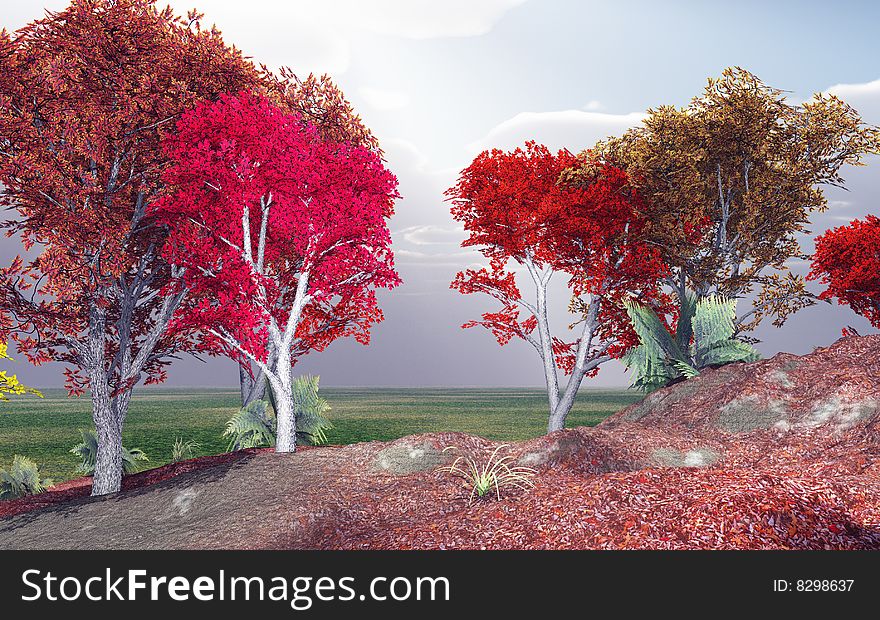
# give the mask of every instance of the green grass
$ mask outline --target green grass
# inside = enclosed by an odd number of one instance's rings
[[[343,444],[374,440],[388,440],[416,433],[440,431],[459,431],[505,441],[528,439],[545,433],[546,419],[546,395],[537,389],[396,389],[322,388],[321,393],[331,405],[330,417],[335,427],[328,434],[330,443]],[[172,443],[177,436],[200,443],[199,456],[224,452],[227,444],[220,436],[226,421],[238,408],[238,390],[138,388],[132,401],[123,436],[125,447],[143,449],[150,459],[147,467],[157,467],[170,461]],[[89,398],[70,399],[60,390],[44,390],[45,398],[19,397],[0,405],[0,467],[8,467],[15,453],[27,456],[41,465],[41,474],[59,481],[77,477],[76,458],[67,452],[79,439],[78,429],[92,428]],[[639,393],[622,390],[593,390],[583,389],[568,420],[568,426],[595,425],[612,413],[638,400]]]

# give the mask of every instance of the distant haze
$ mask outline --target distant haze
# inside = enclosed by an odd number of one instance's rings
[[[450,217],[442,193],[479,150],[492,146],[510,148],[530,139],[576,152],[639,122],[645,109],[665,103],[684,105],[727,66],[740,65],[801,102],[817,91],[834,91],[861,111],[867,121],[880,125],[880,48],[876,28],[880,20],[880,4],[869,2],[785,2],[704,3],[700,2],[516,0],[277,2],[266,0],[176,0],[170,3],[181,13],[196,3],[207,23],[216,22],[228,42],[270,66],[289,65],[300,73],[329,71],[380,140],[403,195],[392,223],[397,263],[405,284],[380,296],[387,320],[375,328],[369,348],[347,341],[334,343],[327,351],[305,357],[297,369],[320,374],[325,386],[541,386],[543,377],[533,350],[522,342],[499,347],[487,331],[459,329],[462,323],[493,307],[491,300],[448,290],[454,273],[482,259],[477,253],[459,248],[463,233]],[[780,330],[766,325],[757,333],[765,356],[783,350],[801,354],[834,341],[847,324],[869,333],[868,324],[845,307],[822,305],[801,311]],[[880,163],[875,158],[864,168],[843,170],[851,191],[829,190],[830,211],[814,218],[812,230],[818,232],[880,209]],[[213,358],[205,364],[188,358],[172,365],[169,386],[235,386],[236,366],[227,360]],[[62,9],[64,0],[0,0],[0,25],[12,30],[41,15],[44,7]],[[62,366],[53,363],[36,369],[20,360],[11,370],[28,383],[47,387],[62,385]],[[584,386],[625,386],[627,378],[620,365],[608,365]],[[565,291],[561,279],[556,283],[558,325],[567,325]],[[20,251],[15,240],[1,240],[0,265]],[[808,236],[804,250],[813,250]]]

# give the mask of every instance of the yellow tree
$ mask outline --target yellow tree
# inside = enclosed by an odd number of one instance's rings
[[[754,305],[735,320],[738,333],[752,330],[764,317],[772,316],[775,325],[781,325],[791,313],[816,301],[805,288],[803,278],[788,271],[787,261],[802,256],[797,237],[806,227],[811,213],[828,208],[822,186],[845,186],[839,170],[846,164],[862,166],[864,155],[880,151],[880,130],[865,125],[857,111],[836,97],[819,93],[801,106],[788,103],[782,91],[768,86],[747,70],[729,67],[719,79],[710,79],[704,93],[685,107],[664,106],[648,110],[644,124],[579,155],[583,161],[604,160],[626,168],[647,203],[645,216],[651,224],[650,236],[673,271],[666,282],[683,305],[692,293],[699,299],[716,293],[734,298],[754,296]],[[574,184],[589,183],[592,166],[585,165],[565,171],[562,181]]]
[[[33,394],[42,398],[42,394],[37,390],[20,383],[16,375],[8,375],[6,371],[0,369],[0,401],[5,401],[9,400],[7,395],[12,395]],[[12,359],[8,354],[8,344],[0,342],[0,359],[12,361]]]

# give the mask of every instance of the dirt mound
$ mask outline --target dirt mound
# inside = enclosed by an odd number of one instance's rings
[[[594,428],[577,428],[506,446],[462,433],[434,433],[381,442],[300,450],[291,456],[258,451],[198,459],[125,478],[124,492],[102,498],[87,498],[88,484],[81,481],[40,496],[0,504],[0,548],[221,548],[412,549],[493,548],[570,549],[594,548],[709,549],[880,549],[880,336],[848,338],[803,357],[783,355],[749,365],[730,365],[657,392]],[[471,488],[439,467],[459,455],[483,464],[498,447],[498,455],[537,470],[534,489],[506,491],[503,498],[471,501]]]
[[[801,357],[782,353],[769,359],[749,364],[735,364],[705,371],[695,378],[652,393],[642,401],[607,419],[600,426],[607,429],[633,423],[654,428],[716,437],[769,429],[781,436],[790,434],[801,435],[815,433],[840,437],[851,429],[877,419],[880,408],[880,335],[843,338],[830,346]]]

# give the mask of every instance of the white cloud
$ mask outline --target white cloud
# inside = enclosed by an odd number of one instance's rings
[[[600,101],[596,100],[590,100],[584,105],[582,109],[586,111],[596,111],[601,110],[604,106]]]
[[[411,226],[392,233],[401,237],[405,241],[417,246],[436,245],[459,245],[466,235],[462,226],[449,227],[433,224],[423,225]]]
[[[312,0],[291,0],[284,2],[273,0],[207,0],[199,4],[199,9],[204,12],[206,25],[216,23],[227,41],[235,44],[247,54],[272,67],[287,65],[302,73],[344,73],[350,65],[353,45],[360,35],[378,35],[414,39],[479,36],[487,33],[511,9],[521,4],[526,0],[393,0],[337,0],[316,2]],[[183,15],[191,7],[191,0],[171,0],[172,6]]]
[[[567,148],[575,152],[591,146],[597,141],[620,133],[640,123],[645,117],[644,113],[613,114],[579,110],[567,110],[552,112],[523,112],[501,123],[489,131],[483,139],[468,145],[469,153],[474,154],[488,148],[512,149],[532,139],[553,149]]]
[[[864,83],[846,84],[836,84],[825,91],[838,97],[851,105],[861,113],[864,121],[873,124],[880,124],[880,79]]]
[[[371,107],[381,111],[392,110],[397,110],[405,107],[409,104],[410,98],[407,93],[400,91],[393,91],[380,89],[369,87],[363,87],[359,89],[359,93],[366,103]]]
[[[458,269],[481,267],[486,260],[476,250],[464,250],[453,252],[443,252],[431,253],[397,248],[394,251],[396,263],[404,265],[416,265],[420,267],[454,267]]]
[[[380,34],[416,39],[480,36],[489,32],[492,28],[510,9],[522,4],[526,0],[445,0],[441,2],[434,0],[352,0],[345,3],[349,8],[350,19],[362,27]]]

